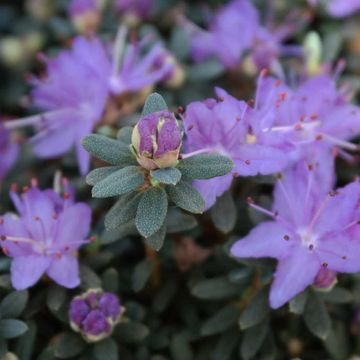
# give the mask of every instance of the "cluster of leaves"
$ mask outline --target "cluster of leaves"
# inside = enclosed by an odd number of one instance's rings
[[[94,156],[112,165],[96,169],[90,172],[86,178],[87,183],[93,186],[92,193],[93,197],[102,198],[120,196],[120,198],[107,214],[105,218],[105,225],[108,230],[120,228],[135,226],[141,235],[145,238],[148,245],[158,251],[162,247],[167,231],[168,214],[169,200],[180,208],[194,214],[199,214],[203,212],[205,204],[201,196],[191,185],[192,180],[204,180],[224,175],[231,171],[233,165],[231,159],[218,154],[207,154],[195,155],[185,159],[180,159],[174,167],[163,168],[154,170],[147,170],[138,165],[131,144],[131,128],[123,128],[119,132],[116,140],[97,134],[88,135],[82,142],[86,150]],[[147,98],[141,117],[158,112],[169,110],[163,98],[158,94],[154,93]]]

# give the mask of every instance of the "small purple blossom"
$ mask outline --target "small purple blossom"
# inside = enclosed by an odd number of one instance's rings
[[[206,208],[211,207],[215,202],[217,197],[221,196],[230,186],[234,176],[241,176],[268,175],[281,171],[291,163],[295,147],[289,143],[284,135],[270,130],[275,120],[276,108],[273,103],[269,106],[262,99],[267,96],[263,87],[259,86],[259,90],[253,107],[243,101],[239,101],[221,89],[216,89],[217,99],[209,99],[205,101],[191,103],[186,109],[183,119],[186,136],[185,149],[188,153],[207,152],[218,152],[231,158],[235,165],[233,172],[225,176],[212,179],[195,181],[194,186],[202,195],[206,202]],[[278,107],[282,106],[283,99],[281,89],[277,89],[270,94]],[[263,76],[258,79],[261,83]]]
[[[18,156],[19,148],[17,144],[12,141],[10,132],[6,129],[3,126],[0,121],[0,182],[4,179],[9,170],[11,169],[15,162]]]
[[[177,162],[182,141],[182,133],[174,114],[168,111],[159,112],[153,113],[141,118],[138,123],[134,128],[132,135],[132,144],[136,154],[138,162],[145,168],[152,170],[158,168],[162,168],[174,166]]]
[[[122,315],[125,310],[121,305],[117,296],[111,293],[104,292],[99,289],[91,289],[79,296],[76,296],[71,302],[69,312],[70,322],[72,327],[75,331],[80,332],[86,341],[91,342],[99,341],[111,335],[114,327],[120,320]]]
[[[322,267],[316,276],[314,281],[313,286],[319,290],[324,291],[330,291],[337,282],[337,272],[324,267]]]
[[[129,16],[133,16],[142,20],[147,19],[149,18],[152,12],[154,5],[154,1],[152,0],[116,0],[115,5],[117,10]]]
[[[259,258],[268,257],[277,259],[278,263],[270,293],[270,303],[273,308],[278,308],[287,302],[314,282],[322,268],[337,272],[351,273],[360,271],[360,264],[358,260],[360,253],[360,245],[359,238],[354,237],[352,231],[359,226],[358,210],[360,198],[360,182],[357,181],[335,191],[319,185],[318,179],[323,175],[311,164],[305,164],[301,162],[298,166],[285,172],[279,179],[274,191],[274,202],[272,211],[260,208],[251,201],[250,205],[256,209],[272,217],[273,221],[263,222],[252,230],[249,235],[235,243],[231,249],[231,254],[238,258]]]
[[[60,285],[69,288],[74,288],[80,284],[77,252],[80,246],[89,242],[86,237],[90,230],[91,214],[90,207],[83,203],[75,203],[69,192],[62,197],[53,190],[40,191],[34,182],[29,189],[25,189],[24,193],[20,196],[13,191],[10,196],[19,215],[8,213],[0,218],[0,234],[2,251],[8,256],[13,258],[11,265],[11,279],[14,289],[21,290],[33,286],[45,274]]]
[[[94,32],[100,24],[101,17],[97,2],[96,0],[72,0],[68,8],[68,14],[72,21],[74,25],[81,34],[85,34]]]
[[[152,45],[146,54],[142,55],[144,51],[144,47],[148,44],[148,38],[141,41],[130,42],[126,47],[126,42],[127,32],[126,28],[120,28],[115,44],[113,73],[110,82],[110,90],[116,95],[120,95],[129,92],[131,93],[138,92],[147,88],[152,88],[152,86],[170,76],[174,69],[174,64],[166,60],[169,58],[168,51],[159,43]]]
[[[349,16],[360,11],[360,1],[358,0],[330,0],[328,4],[327,5],[327,9],[330,15],[337,18],[341,18]],[[311,6],[315,6],[318,4],[318,0],[308,0],[308,2]]]

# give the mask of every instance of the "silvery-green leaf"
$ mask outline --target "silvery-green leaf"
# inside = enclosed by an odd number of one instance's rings
[[[241,351],[242,359],[246,360],[253,359],[254,357],[260,349],[265,339],[269,329],[267,320],[257,325],[246,330],[245,330],[243,338],[241,345]]]
[[[131,139],[133,128],[134,127],[129,126],[125,126],[120,129],[117,134],[117,139],[125,143],[126,144],[130,145],[131,143]]]
[[[0,306],[0,312],[1,318],[15,318],[19,316],[25,308],[29,296],[27,290],[22,290],[24,291],[17,291],[13,292],[8,295],[1,301]]]
[[[28,331],[28,326],[23,321],[12,319],[3,319],[1,320],[0,321],[0,338],[9,339],[17,337],[23,334],[27,331]]]
[[[169,234],[179,232],[186,231],[191,229],[197,226],[197,222],[194,216],[185,213],[179,209],[174,207],[170,207],[172,208],[169,208],[168,213],[166,220],[167,233]]]
[[[105,230],[102,234],[100,240],[102,244],[110,244],[122,239],[129,235],[137,235],[138,233],[135,223],[135,219],[133,219],[126,223],[122,225],[121,225],[115,229],[109,230]]]
[[[55,356],[61,359],[65,359],[72,358],[78,355],[85,349],[86,345],[79,335],[72,333],[63,333],[58,336],[54,344]]]
[[[85,137],[82,141],[83,147],[92,155],[110,164],[115,165],[119,165],[124,166],[129,165],[136,164],[136,160],[130,150],[128,145],[118,140],[112,139],[102,135],[96,134],[90,134]]]
[[[205,336],[221,333],[222,332],[237,324],[240,314],[240,310],[234,306],[226,306],[217,312],[201,326],[201,334]]]
[[[209,154],[205,154],[195,155],[180,161],[177,167],[181,172],[184,177],[190,180],[202,179],[203,180],[221,176],[228,174],[232,170],[234,165],[231,159],[225,156],[214,153]]]
[[[317,293],[313,291],[309,291],[308,298],[305,309],[304,315],[304,319],[307,326],[310,331],[316,336],[324,340],[326,339],[330,332],[331,328],[331,320],[328,313],[323,300],[321,298]]]
[[[174,168],[166,168],[162,169],[159,169],[151,172],[151,174],[152,178],[156,180],[160,183],[167,184],[175,185],[180,181],[181,177],[181,173],[178,169]]]
[[[168,107],[165,101],[161,95],[157,93],[152,93],[147,97],[142,113],[142,117],[143,117],[152,113],[157,112],[164,111],[168,110]]]
[[[168,193],[172,201],[179,207],[192,213],[201,213],[204,211],[205,203],[198,191],[193,188],[188,182],[180,181],[177,185],[173,186],[174,185],[168,185],[167,188]]]
[[[152,187],[144,193],[139,203],[137,211],[135,220],[137,228],[140,234],[146,238],[151,236],[156,233],[160,229],[164,222],[166,217],[168,205],[167,195],[164,189],[159,187]]]
[[[230,283],[227,277],[215,277],[217,278],[208,279],[200,281],[194,285],[191,289],[192,295],[198,298],[203,299],[225,299],[234,296],[239,293],[239,288],[237,285]]]
[[[109,211],[106,215],[105,220],[105,227],[108,229],[113,229],[117,228],[135,218],[138,205],[142,195],[141,193],[136,193],[132,192],[122,196],[116,203]]]
[[[129,322],[127,323],[120,323],[117,327],[115,332],[115,336],[118,341],[129,344],[137,344],[143,342],[145,338],[149,335],[150,331],[148,327],[141,323],[135,322]]]
[[[165,239],[166,233],[166,226],[167,225],[163,224],[160,229],[155,233],[149,237],[145,239],[146,244],[152,248],[157,251],[159,251],[163,245]]]
[[[138,188],[144,184],[144,174],[138,166],[128,166],[110,175],[103,180],[99,182],[93,187],[92,192],[93,197],[103,198],[104,197],[111,197],[124,194],[129,192]]]
[[[118,360],[118,348],[116,343],[113,339],[109,338],[107,338],[95,344],[94,349],[94,355],[96,360]]]
[[[220,76],[224,71],[224,66],[216,59],[210,59],[194,65],[190,67],[187,74],[189,81],[193,82],[206,81],[212,80]]]
[[[115,166],[108,166],[104,167],[101,167],[93,170],[86,176],[86,180],[87,184],[92,186],[104,179],[108,176],[121,169],[123,167]]]
[[[213,221],[216,228],[225,233],[229,232],[234,228],[236,221],[237,213],[235,203],[231,193],[228,191],[218,198],[215,204],[210,211],[211,217]]]
[[[307,300],[308,292],[307,290],[306,290],[299,294],[289,302],[289,309],[292,313],[300,315],[303,314]]]
[[[17,353],[19,359],[22,360],[31,360],[33,357],[33,352],[36,339],[37,331],[37,326],[35,321],[33,320],[32,320],[28,322],[29,330],[20,337],[17,339],[16,350],[16,355]]]

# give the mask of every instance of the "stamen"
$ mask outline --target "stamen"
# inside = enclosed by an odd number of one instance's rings
[[[310,233],[312,232],[314,225],[315,227],[316,222],[319,218],[321,214],[325,209],[327,207],[328,203],[332,197],[333,197],[338,193],[334,192],[330,192],[328,195],[321,204],[316,212],[313,217],[308,228],[307,232]]]
[[[327,134],[320,134],[324,137],[323,138],[327,140],[331,143],[335,145],[337,145],[343,148],[347,149],[351,151],[359,151],[360,148],[359,145],[346,141],[339,139],[336,138]]]
[[[184,159],[197,155],[205,153],[209,153],[214,152],[214,149],[212,148],[202,148],[204,149],[200,149],[186,154],[182,154],[182,159]]]
[[[127,26],[121,26],[118,31],[116,37],[113,52],[114,59],[113,64],[113,70],[112,75],[115,79],[117,77],[120,71],[122,62],[124,56],[126,43],[126,39],[128,31],[126,27]]]

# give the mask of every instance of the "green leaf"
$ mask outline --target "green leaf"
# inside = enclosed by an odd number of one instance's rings
[[[84,148],[92,155],[110,164],[115,165],[119,165],[124,166],[136,164],[136,160],[134,156],[130,150],[128,145],[118,140],[112,139],[102,135],[96,134],[90,134],[85,137],[81,142]]]
[[[156,233],[145,239],[146,244],[155,250],[158,251],[160,250],[164,243],[165,238],[166,234],[166,226],[167,225],[163,224],[160,229]]]
[[[27,331],[28,331],[28,327],[23,321],[12,319],[2,319],[4,320],[0,320],[0,338],[10,339],[13,338],[17,337],[23,334]]]
[[[144,184],[144,174],[138,166],[129,166],[117,171],[95,185],[92,190],[92,196],[100,198],[107,197],[111,197],[124,194],[134,190],[138,188]]]
[[[197,226],[197,222],[194,216],[187,214],[183,212],[177,208],[173,207],[169,208],[168,213],[166,220],[167,233],[169,234],[186,231],[192,229]]]
[[[331,321],[328,313],[324,303],[320,296],[314,291],[310,291],[308,296],[308,300],[306,304],[305,310],[304,317],[305,322],[308,328],[313,334],[321,339],[325,340],[329,334],[331,329]]]
[[[331,359],[336,360],[351,359],[349,354],[350,340],[349,331],[346,323],[344,323],[341,321],[336,321],[329,334],[324,342],[324,346],[331,356]]]
[[[147,98],[141,116],[143,117],[156,112],[164,111],[168,110],[168,107],[165,101],[161,95],[157,93],[151,93]]]
[[[117,166],[105,166],[107,167],[103,167],[92,170],[86,177],[86,180],[87,184],[93,186],[115,172],[121,169],[121,167]]]
[[[201,213],[204,211],[205,203],[201,196],[191,185],[183,181],[181,181],[175,186],[170,185],[166,188],[171,199],[177,206],[192,213]]]
[[[130,220],[130,221],[124,224],[113,230],[106,230],[102,233],[101,238],[100,240],[102,244],[110,244],[122,239],[130,235],[138,235],[138,232],[135,224],[135,220]]]
[[[137,344],[143,342],[149,334],[150,332],[148,328],[148,327],[143,324],[135,322],[130,322],[128,323],[120,323],[117,327],[115,333],[117,339],[121,342],[128,344]]]
[[[125,126],[120,129],[117,134],[117,139],[129,145],[131,144],[131,140],[133,129],[133,127],[129,126]]]
[[[55,353],[56,357],[62,359],[66,359],[74,357],[80,354],[84,350],[86,346],[85,342],[81,338],[81,337],[75,334],[71,333],[61,333],[56,339],[54,346]]]
[[[303,314],[307,300],[308,292],[309,291],[305,290],[294,298],[289,302],[289,311],[293,313],[299,315]]]
[[[245,309],[241,315],[239,322],[240,328],[243,330],[250,328],[257,325],[267,318],[269,314],[268,295],[268,291],[262,290],[254,297]]]
[[[212,317],[205,322],[201,328],[201,334],[205,336],[221,333],[222,332],[237,324],[238,323],[238,319],[240,315],[240,310],[235,307],[230,305],[223,308],[212,316]]]
[[[109,338],[106,339],[94,345],[94,355],[95,359],[100,360],[105,360],[103,359],[110,360],[118,360],[118,350],[117,345],[113,339]]]
[[[173,360],[192,360],[193,358],[193,354],[188,340],[185,333],[180,333],[175,335],[174,335],[172,339],[171,338],[170,349]]]
[[[7,343],[5,340],[0,338],[0,359],[4,360],[4,357],[7,352],[8,352],[8,348]]]
[[[351,303],[353,300],[353,295],[349,290],[336,286],[331,291],[327,292],[319,292],[319,295],[323,298],[326,303],[335,303],[342,304]]]
[[[47,294],[47,300],[46,298],[48,308],[55,313],[59,311],[61,307],[64,303],[66,299],[66,290],[62,287],[55,284],[52,284],[49,288]]]
[[[29,321],[29,330],[17,340],[16,349],[16,354],[18,355],[19,359],[20,360],[31,360],[32,358],[34,346],[36,339],[37,331],[37,327],[35,321],[31,321],[30,323]]]
[[[152,261],[145,259],[137,264],[132,275],[132,289],[136,292],[138,292],[142,290],[145,286],[150,276],[154,266],[154,264]]]
[[[260,349],[265,339],[269,329],[267,321],[259,324],[246,330],[245,330],[243,338],[241,345],[241,353],[242,359],[246,360],[251,359],[255,356]]]
[[[180,161],[177,167],[182,173],[184,177],[190,180],[203,179],[210,179],[216,177],[222,176],[228,174],[232,170],[234,165],[231,159],[222,155],[215,153],[207,154],[195,155]]]
[[[22,290],[24,291],[16,291],[11,293],[5,297],[2,301],[0,305],[0,313],[2,318],[16,318],[22,313],[26,306],[28,299],[29,296],[27,290]]]
[[[199,64],[196,64],[189,68],[187,76],[188,76],[189,81],[193,82],[206,81],[212,80],[220,76],[224,71],[224,67],[218,60],[214,59],[203,61]]]
[[[167,195],[164,189],[159,187],[152,187],[144,193],[139,203],[136,215],[135,223],[138,230],[141,235],[147,238],[159,231],[165,220],[167,212],[168,204]]]
[[[218,198],[215,204],[210,211],[211,217],[217,229],[218,229],[224,233],[230,232],[234,227],[236,222],[237,212],[233,197],[230,192],[225,192],[222,196]]]
[[[101,288],[102,286],[101,280],[95,272],[89,267],[84,265],[80,265],[80,270],[81,288],[86,290],[92,288]]]
[[[104,291],[109,292],[117,293],[119,289],[119,275],[118,271],[114,268],[108,268],[102,275],[102,279],[103,287]]]
[[[227,277],[216,277],[218,278],[207,279],[199,282],[194,285],[191,289],[192,295],[198,298],[203,299],[216,299],[218,300],[228,298],[234,296],[239,293],[239,288],[237,285],[230,283]]]
[[[165,169],[161,169],[153,171],[151,173],[152,178],[156,180],[160,183],[166,184],[175,185],[180,181],[182,173],[177,169],[175,168],[163,168]]]
[[[238,329],[234,328],[222,333],[220,336],[213,353],[212,352],[211,360],[227,360],[232,359],[231,356],[238,342],[239,338],[239,333]]]
[[[127,223],[135,218],[139,202],[142,196],[142,193],[136,193],[132,192],[122,196],[116,203],[108,212],[105,217],[105,227],[110,230],[115,229]]]

